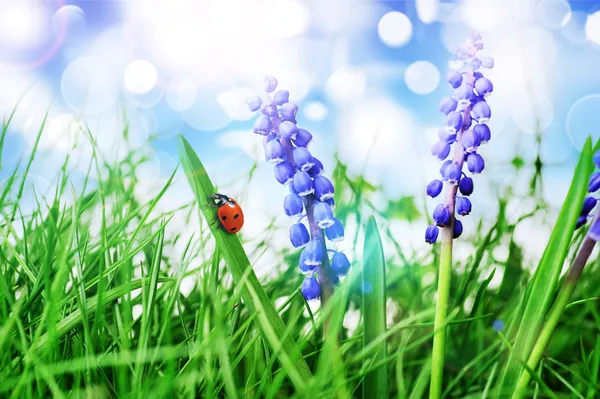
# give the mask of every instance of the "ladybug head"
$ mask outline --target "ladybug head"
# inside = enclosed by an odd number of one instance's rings
[[[216,204],[220,206],[225,204],[229,202],[230,200],[231,199],[227,196],[219,193],[214,193],[211,198],[215,201]]]

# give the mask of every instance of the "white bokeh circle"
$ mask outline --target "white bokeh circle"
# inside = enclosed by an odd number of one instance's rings
[[[158,73],[154,65],[145,59],[138,59],[129,63],[124,70],[123,81],[125,88],[130,92],[134,94],[144,94],[149,92],[156,85],[158,77]]]
[[[314,121],[319,121],[323,120],[327,117],[328,113],[328,109],[324,103],[316,101],[312,101],[305,104],[302,108],[304,117],[309,120]]]
[[[428,94],[434,91],[438,87],[440,80],[440,73],[436,66],[428,61],[416,61],[409,66],[405,71],[404,75],[405,83],[410,90],[417,94]]]
[[[405,45],[411,40],[413,28],[410,19],[403,13],[396,11],[390,11],[384,15],[379,21],[378,26],[378,33],[381,40],[387,45],[391,47],[400,47]]]
[[[600,11],[595,12],[595,13],[588,15],[585,25],[585,34],[587,39],[600,46]]]
[[[61,80],[61,93],[66,104],[74,111],[81,114],[98,114],[104,112],[114,105],[117,100],[119,91],[119,80],[113,70],[105,66],[102,58],[93,56],[88,56],[79,58],[68,65],[64,71]]]
[[[597,140],[600,135],[595,127],[600,125],[600,93],[594,93],[583,97],[576,101],[571,107],[567,115],[566,126],[567,135],[575,148],[581,151],[587,138],[591,136],[593,140]]]
[[[66,5],[58,9],[54,14],[52,21],[53,30],[56,37],[61,39],[68,43],[76,41],[81,41],[87,31],[87,25],[85,13],[81,8],[73,5]]]
[[[569,21],[571,17],[571,7],[568,1],[564,0],[542,0],[538,2],[536,11],[538,20],[543,27],[553,29],[557,29],[565,26]]]

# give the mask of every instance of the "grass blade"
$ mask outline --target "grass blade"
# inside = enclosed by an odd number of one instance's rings
[[[591,161],[592,153],[591,139],[588,139],[580,156],[570,188],[538,267],[535,274],[530,294],[517,333],[515,342],[503,374],[498,392],[498,397],[503,398],[515,391],[518,378],[523,371],[522,360],[528,358],[551,303],[556,289],[560,273],[566,257],[574,228],[580,213],[582,204],[587,191],[588,179],[592,171],[593,165]]]
[[[363,327],[363,347],[367,346],[378,337],[385,334],[386,326],[386,272],[384,254],[380,236],[375,219],[372,215],[368,221],[365,234],[363,258],[362,280],[363,284],[362,303]],[[388,372],[387,363],[367,373],[363,386],[363,398],[388,398]],[[374,363],[387,358],[386,342],[382,341],[373,359]]]
[[[215,226],[210,228],[215,238],[217,246],[222,254],[245,303],[251,313],[258,313],[258,318],[256,320],[257,326],[275,352],[279,352],[279,359],[297,390],[303,390],[307,381],[311,379],[312,374],[293,338],[289,336],[280,341],[280,337],[284,336],[286,327],[257,278],[242,246],[238,235],[230,234]],[[216,217],[215,209],[205,206],[215,191],[204,167],[193,149],[186,139],[180,136],[180,155],[182,164],[189,183],[197,199],[200,210],[210,224]]]

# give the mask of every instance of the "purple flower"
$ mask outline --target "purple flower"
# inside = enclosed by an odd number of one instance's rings
[[[447,168],[452,162],[452,160],[447,160],[442,163],[442,164],[439,171],[440,171],[440,175],[444,178],[445,178],[445,172]]]
[[[329,198],[324,201],[326,203],[330,206],[330,208],[332,211],[335,210],[335,202],[333,198]]]
[[[304,210],[304,204],[302,198],[298,195],[293,193],[289,193],[284,199],[284,208],[286,215],[291,216],[298,216],[302,214]]]
[[[433,198],[437,197],[441,192],[443,188],[443,184],[442,181],[435,179],[437,180],[433,180],[428,184],[426,192],[427,192],[427,195]]]
[[[438,138],[441,140],[445,141],[450,144],[452,144],[456,141],[457,135],[456,133],[452,133],[447,131],[444,129],[439,129],[438,132]]]
[[[294,179],[294,171],[292,167],[288,162],[282,162],[276,165],[275,164],[274,172],[276,180],[281,184],[284,185],[291,183]]]
[[[321,201],[325,201],[327,199],[334,197],[334,187],[330,180],[323,176],[318,175],[314,177],[313,183],[315,192],[315,196]]]
[[[277,105],[281,106],[289,101],[289,91],[287,90],[280,89],[275,92],[273,96],[273,100]]]
[[[253,128],[254,133],[266,136],[267,135],[271,132],[273,126],[271,121],[270,118],[264,116],[260,116],[255,122]]]
[[[290,241],[295,248],[300,248],[306,246],[310,240],[310,237],[307,229],[305,225],[301,223],[296,223],[298,224],[293,224],[290,228]]]
[[[302,283],[301,291],[306,300],[311,300],[319,298],[320,294],[320,287],[319,283],[315,278],[311,277],[306,277]]]
[[[317,202],[314,207],[314,217],[316,221],[319,228],[327,228],[334,225],[335,221],[331,210],[328,204],[324,202]]]
[[[350,267],[350,263],[348,259],[344,253],[340,252],[335,252],[332,258],[331,267],[336,276],[344,276],[348,271]]]
[[[449,210],[448,207],[443,204],[438,204],[434,210],[433,215],[432,215],[435,222],[437,226],[441,227],[445,227],[450,221],[450,219],[451,215]]]
[[[456,163],[452,163],[445,169],[444,174],[444,178],[449,184],[454,185],[458,184],[462,174],[462,170],[460,166]]]
[[[267,162],[277,164],[285,160],[286,156],[285,152],[282,146],[278,140],[273,140],[267,142],[265,146],[265,158]]]
[[[266,93],[270,93],[274,91],[276,89],[278,82],[274,77],[270,76],[265,76],[264,81],[264,89]]]
[[[276,133],[272,132],[267,135],[263,137],[263,144],[265,147],[267,143],[276,139],[278,139],[278,137]]]
[[[300,270],[304,273],[312,271],[316,268],[317,265],[313,264],[307,264],[307,261],[309,253],[303,250],[300,255],[299,260],[299,266]]]
[[[339,220],[334,218],[334,223],[330,226],[325,229],[325,232],[327,237],[330,241],[335,242],[342,241],[344,238],[344,228],[342,222]]]
[[[306,265],[312,265],[317,266],[322,264],[322,260],[325,254],[321,240],[312,239],[306,246],[303,251],[306,257],[304,260]]]
[[[485,123],[490,120],[491,114],[491,110],[488,104],[484,101],[480,101],[474,105],[471,111],[471,115],[473,119],[474,119],[480,123]]]
[[[277,116],[277,106],[272,100],[268,99],[262,102],[261,111],[265,116],[270,118],[275,116],[276,114]]]
[[[311,142],[313,138],[312,134],[306,130],[304,129],[298,129],[295,139],[293,139],[293,143],[298,147],[307,147]]]
[[[467,158],[467,165],[470,172],[474,174],[478,174],[482,172],[485,167],[485,163],[483,159],[480,154],[474,153],[470,153]]]
[[[285,121],[294,121],[298,110],[298,106],[296,104],[289,102],[282,104],[280,108],[280,112],[281,118]]]
[[[464,177],[460,180],[459,185],[459,190],[461,194],[467,196],[471,195],[474,189],[473,181],[472,178],[468,177]]]
[[[438,204],[433,213],[435,225],[427,226],[426,242],[433,243],[437,240],[440,228],[447,228],[452,216],[449,209],[454,209],[457,215],[465,216],[471,213],[472,203],[467,197],[473,193],[474,189],[473,179],[462,170],[465,163],[470,174],[479,174],[485,169],[485,162],[482,156],[477,152],[480,146],[490,141],[491,133],[487,123],[491,116],[491,109],[485,98],[493,93],[494,87],[492,83],[479,69],[480,67],[491,68],[495,65],[491,57],[478,55],[478,51],[484,49],[480,34],[471,34],[457,49],[455,53],[456,58],[455,67],[448,72],[446,80],[453,89],[452,95],[443,98],[439,104],[439,110],[446,115],[443,128],[438,131],[439,141],[432,146],[431,151],[432,155],[443,161],[439,171],[443,181],[448,183],[447,187],[451,195],[447,195],[444,204]],[[444,186],[441,180],[435,179],[427,185],[427,195],[434,198],[440,196]],[[463,226],[459,220],[454,220],[453,238],[457,238],[462,234]],[[596,186],[591,182],[590,189],[600,190],[600,175]],[[600,154],[596,162],[600,168]],[[457,191],[463,195],[456,197]],[[449,155],[451,159],[445,160]]]
[[[477,124],[473,129],[474,133],[478,136],[481,145],[482,144],[489,142],[491,138],[491,132],[489,128],[486,124],[480,123],[482,124]]]
[[[293,177],[293,182],[294,188],[297,192],[299,196],[306,196],[314,192],[313,181],[309,174],[304,171],[297,171]]]
[[[462,139],[462,143],[464,147],[466,152],[475,152],[478,148],[480,144],[480,140],[478,135],[475,134],[473,130],[467,130],[463,132]]]
[[[439,158],[437,159],[443,160],[447,158],[450,152],[450,145],[447,141],[443,141],[441,140],[437,142],[432,146],[431,151],[432,155],[433,155]]]
[[[246,97],[246,102],[251,112],[254,112],[259,110],[262,104],[262,100],[260,97],[256,96],[251,96],[247,98]]]
[[[466,106],[470,105],[474,97],[473,87],[468,85],[469,84],[464,84],[458,88],[455,93],[455,95],[458,101],[458,105],[463,107]]]
[[[463,81],[463,78],[461,74],[457,71],[453,69],[450,69],[447,74],[446,79],[450,86],[455,89],[459,87]]]
[[[447,114],[446,123],[444,129],[447,131],[451,133],[455,133],[461,128],[462,124],[462,116],[461,112],[453,111]]]
[[[431,244],[435,243],[439,234],[439,230],[437,226],[433,225],[430,225],[426,228],[425,239],[426,242]]]
[[[250,110],[259,113],[253,127],[254,132],[264,136],[263,143],[267,162],[274,163],[274,174],[278,183],[289,186],[289,193],[284,200],[284,211],[286,215],[300,218],[290,227],[289,238],[293,248],[303,248],[300,254],[299,267],[302,272],[314,273],[305,279],[300,290],[307,299],[314,299],[320,296],[321,284],[337,284],[340,276],[348,271],[350,264],[344,254],[327,249],[326,238],[332,243],[338,242],[344,238],[344,227],[342,221],[334,217],[333,211],[335,207],[334,194],[334,187],[331,181],[323,175],[324,169],[322,162],[313,156],[307,148],[314,136],[308,131],[298,127],[296,118],[299,106],[289,101],[290,93],[286,90],[277,88],[278,82],[274,77],[266,76],[264,82],[264,90],[266,94],[262,97],[250,96],[246,101]],[[327,273],[324,268],[331,268],[331,281],[324,280],[318,281],[315,274],[319,279]],[[300,221],[306,216],[309,228]],[[331,262],[328,255],[329,251],[334,253]]]
[[[597,199],[592,197],[586,197],[583,204],[581,214],[579,215],[583,216],[587,216],[597,204]]]
[[[471,211],[472,206],[470,201],[468,198],[464,197],[457,197],[456,200],[456,211],[459,215],[463,216],[468,215]]]
[[[456,108],[458,103],[456,99],[452,97],[445,97],[440,103],[440,111],[446,115],[451,112],[456,110]]]
[[[314,159],[308,149],[304,147],[298,147],[293,150],[293,155],[295,164],[298,169],[302,171],[308,171],[314,164]]]
[[[280,124],[279,128],[279,132],[281,136],[282,139],[287,140],[292,140],[296,138],[298,131],[297,125],[290,121],[285,121]]]
[[[486,97],[490,95],[491,94],[493,90],[493,86],[492,82],[488,79],[484,77],[483,77],[474,82],[475,83],[474,88],[475,92],[478,96],[482,96]]]
[[[600,172],[596,172],[591,175],[589,182],[588,188],[588,192],[593,193],[599,190],[600,188]]]
[[[314,157],[313,158],[314,164],[309,171],[308,171],[311,176],[315,177],[323,173],[323,165],[320,160]]]
[[[463,231],[463,226],[461,221],[457,219],[455,219],[454,224],[453,233],[453,237],[454,239],[459,238]]]

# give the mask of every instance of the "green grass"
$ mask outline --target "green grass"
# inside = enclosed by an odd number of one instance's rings
[[[297,267],[299,252],[290,247],[281,250],[281,274],[260,282],[249,267],[268,247],[274,235],[288,235],[287,229],[270,227],[257,237],[225,235],[207,225],[215,210],[198,205],[213,187],[203,169],[190,146],[182,142],[182,163],[198,200],[176,208],[167,202],[174,181],[187,178],[175,170],[155,197],[142,200],[136,195],[138,161],[134,152],[120,163],[109,164],[95,153],[83,183],[65,167],[49,173],[55,177],[52,193],[25,200],[24,193],[32,167],[44,164],[35,151],[17,167],[1,163],[4,186],[0,188],[0,398],[214,397],[249,398],[385,397],[402,398],[427,398],[431,369],[435,283],[439,254],[437,245],[429,252],[417,251],[394,234],[392,223],[424,227],[427,223],[423,198],[403,197],[381,202],[377,187],[360,176],[353,176],[338,160],[331,175],[336,187],[336,217],[359,228],[346,236],[346,251],[354,266],[325,309],[313,311],[298,291],[302,278]],[[571,260],[580,236],[552,240],[551,257],[529,260],[514,232],[532,217],[543,218],[549,226],[565,226],[565,217],[558,220],[541,198],[543,173],[535,164],[515,167],[511,173],[525,174],[533,180],[529,201],[537,205],[518,214],[507,214],[507,206],[513,195],[509,187],[498,195],[498,214],[488,216],[492,223],[479,223],[455,243],[457,248],[468,243],[474,250],[466,260],[454,262],[452,270],[442,398],[490,398],[498,396],[511,349],[534,338],[522,323],[524,316],[536,321],[545,316],[544,307],[539,315],[531,303],[552,301],[556,293],[547,283],[542,295],[531,274],[539,263],[555,262],[549,281],[556,286],[557,253]],[[600,261],[590,260],[559,322],[529,387],[539,397],[596,397],[600,389],[600,326]],[[363,278],[374,278],[376,299],[363,294]],[[360,322],[343,321],[349,308],[361,310]],[[491,328],[493,320],[502,319],[507,326],[500,334]],[[385,329],[385,298],[394,305],[387,315],[393,322]],[[323,335],[322,320],[330,316],[330,329]],[[185,220],[186,231],[178,230],[173,219]],[[191,289],[181,290],[188,280],[194,281]],[[256,184],[250,175],[246,184]]]

